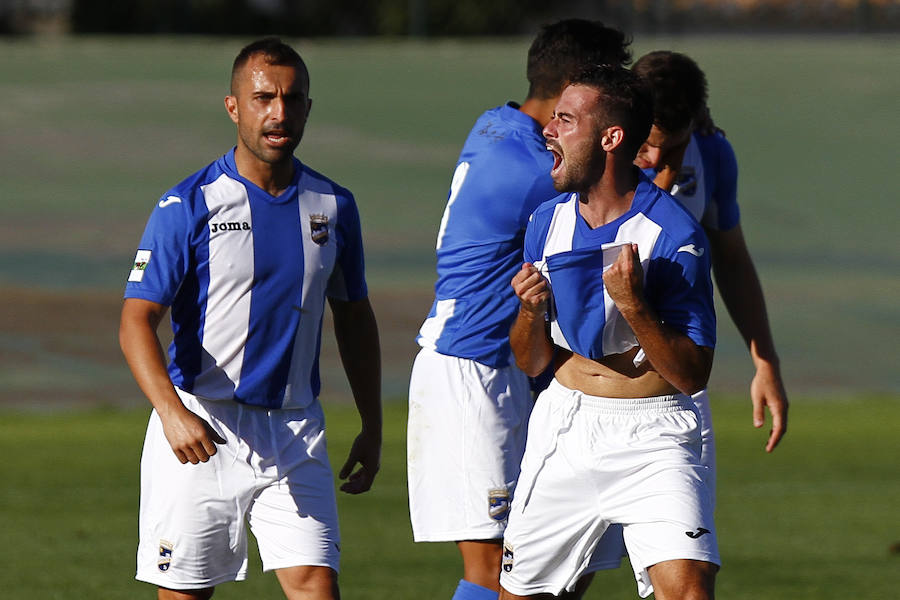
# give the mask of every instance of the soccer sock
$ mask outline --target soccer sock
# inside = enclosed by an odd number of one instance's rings
[[[465,580],[460,580],[455,592],[451,600],[497,600],[499,597],[499,593],[484,587]]]

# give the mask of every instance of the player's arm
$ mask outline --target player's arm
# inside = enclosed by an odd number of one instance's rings
[[[764,296],[756,270],[743,236],[741,227],[738,225],[726,231],[708,229],[707,234],[711,244],[713,273],[721,296],[731,317],[748,348],[756,370],[751,386],[751,398],[753,406],[753,424],[758,428],[765,424],[765,409],[768,408],[772,418],[772,428],[766,446],[766,451],[772,452],[786,432],[788,415],[788,400],[780,373],[779,362],[769,324]]]
[[[517,366],[530,377],[535,377],[542,373],[551,362],[554,349],[546,328],[546,316],[549,299],[549,288],[547,282],[533,264],[526,262],[512,280],[511,284],[520,302],[520,308],[510,331],[510,342]]]
[[[605,287],[622,315],[629,324],[652,366],[662,377],[680,391],[690,396],[706,387],[713,361],[713,349],[698,345],[686,335],[664,324],[653,309],[646,301],[643,294],[643,270],[638,257],[636,244],[623,247],[618,259],[603,275]]]
[[[216,443],[225,443],[224,439],[215,432],[208,423],[187,409],[177,395],[166,370],[165,356],[157,333],[158,327],[167,310],[166,306],[138,298],[127,298],[124,302],[120,320],[119,341],[123,353],[136,381],[159,415],[167,438],[177,458],[183,463],[205,462],[217,452]]]
[[[380,344],[376,320],[368,298],[355,301],[344,301],[328,298],[333,315],[335,335],[340,355],[362,423],[361,431],[352,445],[349,456],[339,473],[340,479],[349,479],[339,488],[344,492],[356,494],[369,490],[380,467],[382,435],[381,377]],[[351,471],[357,463],[361,466],[356,472]]]

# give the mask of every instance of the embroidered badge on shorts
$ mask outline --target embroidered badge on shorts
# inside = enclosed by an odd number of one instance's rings
[[[170,568],[172,557],[174,547],[172,543],[161,539],[159,547],[159,552],[158,567],[161,572],[166,572]]]
[[[128,282],[141,282],[145,271],[150,260],[152,253],[150,250],[141,250],[139,249],[136,254],[133,266],[128,278]]]
[[[489,514],[492,519],[496,521],[505,521],[508,516],[510,508],[510,496],[508,490],[504,489],[498,489],[494,490],[489,490],[488,494]]]
[[[312,241],[319,245],[323,245],[327,244],[329,237],[328,223],[329,219],[327,215],[321,214],[312,214],[310,217],[310,228]]]
[[[503,571],[508,573],[512,571],[513,567],[514,557],[514,553],[512,547],[506,543],[504,543],[502,561],[502,567]]]

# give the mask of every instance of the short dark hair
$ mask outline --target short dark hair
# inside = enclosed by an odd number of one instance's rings
[[[567,19],[543,26],[529,49],[526,75],[529,82],[528,98],[549,99],[559,95],[574,75],[586,65],[593,64],[626,65],[631,62],[631,53],[628,47],[632,40],[619,30],[605,26],[602,22],[579,19]]]
[[[238,73],[249,61],[253,56],[262,55],[268,64],[282,66],[293,66],[304,73],[308,84],[309,80],[308,70],[300,55],[290,46],[277,37],[267,37],[252,42],[241,49],[233,63],[231,79],[231,90],[234,94],[236,77]]]
[[[593,65],[585,68],[571,79],[571,85],[584,85],[597,89],[601,94],[601,99],[598,104],[602,113],[598,115],[603,127],[615,125],[621,126],[625,133],[625,137],[622,148],[627,153],[629,158],[633,158],[648,136],[653,123],[653,94],[648,82],[634,72],[620,66],[600,65]]]
[[[707,106],[707,83],[705,75],[694,60],[684,54],[668,51],[655,51],[641,57],[634,65],[633,70],[648,81],[654,92],[654,123],[669,134],[682,131],[691,125],[691,121],[698,119]]]

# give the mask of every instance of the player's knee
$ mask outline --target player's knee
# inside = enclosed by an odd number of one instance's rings
[[[339,600],[339,594],[337,580],[337,573],[329,567],[318,567],[306,566],[304,567],[294,567],[276,570],[277,577],[288,600],[312,599],[319,600]]]
[[[690,560],[680,560],[661,563],[650,568],[650,575],[654,590],[654,594],[657,600],[714,600],[715,577],[718,570],[718,566],[710,562]]]

